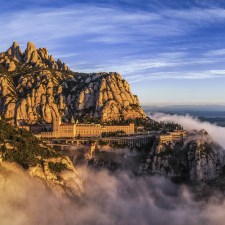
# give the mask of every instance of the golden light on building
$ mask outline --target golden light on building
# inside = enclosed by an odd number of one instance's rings
[[[41,138],[65,138],[86,137],[101,137],[102,133],[107,133],[114,132],[123,131],[125,134],[130,135],[134,134],[134,123],[130,123],[129,125],[105,125],[103,126],[99,124],[93,124],[95,123],[89,124],[81,123],[75,122],[77,123],[62,123],[61,119],[55,119],[53,120],[52,131],[50,132],[39,132]]]

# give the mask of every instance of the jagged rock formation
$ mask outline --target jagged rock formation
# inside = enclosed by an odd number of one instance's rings
[[[36,47],[32,42],[28,42],[27,47],[24,53],[22,51],[18,43],[14,42],[13,44],[6,52],[0,53],[0,62],[3,67],[9,72],[13,72],[17,70],[36,68],[46,68],[63,71],[68,71],[69,69],[66,65],[59,60],[55,61],[52,55],[48,55],[48,51],[46,48],[42,48],[36,49]]]
[[[201,139],[198,132],[193,136],[184,142],[171,142],[164,144],[162,149],[158,150],[158,144],[157,140],[152,147],[145,161],[141,166],[139,170],[139,174],[158,174],[167,176],[181,180],[189,181],[192,183],[202,183],[212,181],[218,179],[223,174],[224,164],[224,159],[225,153],[221,146],[213,142],[213,140],[208,136],[206,136],[205,141]]]
[[[129,85],[118,73],[100,73],[98,74],[91,74],[83,76],[70,78],[67,82],[63,84],[64,93],[67,100],[67,105],[71,106],[72,110],[76,112],[76,114],[85,116],[85,114],[90,116],[92,118],[100,118],[104,121],[111,120],[126,119],[133,118],[144,117],[145,115],[139,104],[137,96],[132,95]]]
[[[138,98],[132,94],[128,83],[117,73],[101,73],[83,74],[71,72],[65,64],[60,61],[54,61],[53,57],[48,55],[47,49],[36,49],[33,43],[28,43],[27,48],[23,54],[18,44],[14,43],[12,47],[7,51],[0,54],[0,64],[2,67],[0,71],[0,114],[8,118],[14,118],[14,122],[19,121],[32,124],[39,122],[51,123],[53,118],[61,116],[65,121],[70,121],[72,117],[79,118],[85,118],[89,120],[99,119],[103,121],[145,117],[145,114],[139,104]]]

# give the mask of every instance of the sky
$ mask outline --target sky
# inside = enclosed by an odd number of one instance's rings
[[[130,83],[132,92],[138,95],[142,105],[200,104],[225,104],[225,0],[88,0],[38,0],[0,0],[0,51],[5,51],[10,47],[13,41],[17,41],[24,50],[28,41],[34,42],[37,47],[46,47],[54,57],[62,59],[73,71],[86,72],[118,72]]]

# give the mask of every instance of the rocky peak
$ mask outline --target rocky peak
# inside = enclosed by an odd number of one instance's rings
[[[63,71],[69,71],[69,69],[65,64],[60,61],[55,61],[53,56],[48,54],[48,50],[45,48],[39,48],[38,50],[33,42],[28,42],[27,45],[25,52],[23,53],[20,48],[18,43],[14,42],[13,44],[6,52],[0,53],[0,63],[6,70],[10,72],[14,72],[18,67],[24,67],[29,69],[36,68],[42,68],[46,69],[48,68]]]
[[[85,74],[81,73],[64,72],[70,69],[60,60],[55,61],[54,57],[48,54],[47,48],[37,48],[33,43],[29,42],[24,53],[20,49],[18,44],[14,43],[8,52],[4,52],[0,54],[0,63],[3,73],[0,72],[0,94],[0,114],[8,118],[14,118],[14,122],[19,121],[25,124],[35,124],[40,120],[47,123],[52,123],[53,118],[60,116],[66,121],[70,121],[72,117],[81,119],[85,117],[89,121],[101,120],[102,121],[108,121],[113,120],[118,121],[139,118],[143,118],[146,116],[140,105],[137,97],[132,94],[128,83],[117,72],[105,73],[107,72]],[[13,57],[17,53],[21,56],[21,60],[14,60]],[[16,79],[12,79],[11,74],[8,74],[5,70],[12,72],[14,76],[18,72]]]
[[[59,59],[58,58],[57,63],[59,70],[66,71],[70,70],[69,69],[68,66]]]
[[[37,62],[39,57],[38,56],[38,55],[35,44],[31,42],[28,42],[27,45],[27,47],[24,54],[24,61],[27,63],[35,63]]]
[[[39,54],[43,60],[49,60],[48,49],[46,48],[39,48],[38,51]]]
[[[18,43],[17,42],[13,42],[13,45],[6,51],[6,55],[10,58],[11,58],[16,61],[19,62],[23,61],[22,60],[22,56],[23,58],[22,54],[23,54],[21,49]]]
[[[19,47],[19,44],[17,42],[13,42],[13,43],[12,47],[15,48]]]
[[[29,42],[27,43],[27,47],[25,51],[26,52],[32,52],[36,50],[36,47],[34,43],[33,42]]]
[[[53,62],[55,61],[53,56],[51,55],[50,55],[49,59],[52,63]]]

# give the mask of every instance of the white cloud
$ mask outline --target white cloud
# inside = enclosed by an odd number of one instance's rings
[[[147,79],[179,79],[196,80],[208,79],[219,78],[225,78],[225,71],[223,70],[209,70],[205,71],[203,70],[201,71],[185,72],[181,71],[177,72],[161,72],[151,73],[151,74]],[[147,77],[143,77],[144,80]]]
[[[107,42],[114,43],[134,41],[147,40],[154,37],[163,37],[183,35],[193,30],[193,26],[197,26],[200,22],[207,25],[208,21],[221,19],[225,19],[225,10],[220,9],[184,10],[162,10],[157,13],[152,13],[140,11],[139,12],[123,11],[119,9],[90,6],[78,4],[76,4],[69,7],[54,9],[43,9],[23,10],[1,16],[1,41],[6,42],[11,38],[24,40],[29,37],[32,37],[41,42],[59,39],[67,37],[76,37],[82,35],[95,34],[99,37],[89,37],[91,41]]]
[[[224,49],[212,51],[212,55],[196,56],[188,54],[188,48],[181,52],[166,49],[169,53],[164,52],[160,49],[157,53],[152,52],[138,54],[138,44],[142,45],[142,50],[146,47],[158,45],[168,38],[187,35],[194,32],[200,27],[208,26],[209,22],[225,21],[225,10],[219,8],[211,9],[170,10],[164,9],[153,12],[133,11],[87,5],[75,4],[69,7],[53,9],[39,9],[19,10],[15,12],[1,15],[0,25],[1,29],[0,33],[2,50],[7,49],[11,41],[18,40],[24,48],[27,41],[32,41],[36,42],[37,46],[48,47],[51,51],[56,50],[56,56],[64,58],[68,64],[73,65],[72,69],[86,72],[99,71],[117,71],[126,76],[132,82],[142,81],[144,79],[206,79],[218,77],[223,77],[221,71],[206,70],[190,71],[191,66],[212,64],[222,60],[221,58],[212,56],[219,56],[224,54]],[[122,54],[122,48],[119,56],[120,47],[111,48],[112,56],[109,57],[110,52],[103,51],[102,56],[95,57],[95,52],[105,44],[112,45],[129,44],[132,46],[127,48],[127,53]],[[77,52],[75,48],[69,48],[72,41],[75,45],[84,47]],[[80,51],[86,51],[83,55],[86,59],[79,57]],[[137,48],[136,57],[132,47],[134,44]],[[97,50],[88,52],[90,45]],[[134,54],[134,57],[126,58],[125,56]],[[135,74],[140,77],[133,79]],[[87,59],[89,55],[93,56]],[[87,62],[86,66],[83,62]],[[177,68],[175,72],[173,68]],[[89,46],[85,47],[87,43]],[[60,45],[61,53],[59,50]]]
[[[225,70],[208,70],[200,69],[186,72],[181,69],[173,71],[175,68],[179,68],[185,66],[191,67],[197,65],[212,64],[217,60],[213,60],[205,58],[194,59],[191,61],[186,61],[187,54],[184,52],[172,52],[168,53],[162,53],[158,54],[153,57],[146,58],[146,56],[135,58],[130,57],[128,58],[119,58],[116,60],[109,60],[109,62],[105,64],[90,65],[88,68],[85,63],[80,64],[80,70],[85,72],[100,71],[105,71],[109,72],[114,71],[118,71],[122,74],[132,83],[150,80],[176,79],[199,80],[206,79],[221,78],[225,78]]]
[[[194,129],[198,130],[205,129],[213,139],[215,141],[221,145],[225,150],[225,128],[223,127],[218,126],[214,124],[212,124],[208,122],[202,122],[195,118],[189,115],[184,116],[178,115],[172,115],[160,113],[157,113],[150,116],[157,121],[169,122],[173,122],[181,124],[186,130],[194,130]]]
[[[224,216],[225,202],[224,198],[214,192],[213,197],[207,198],[207,202],[200,200],[196,201],[192,192],[184,185],[180,186],[172,184],[170,181],[162,177],[152,176],[138,177],[124,171],[117,173],[110,173],[105,170],[96,170],[88,168],[79,168],[79,172],[84,182],[86,192],[82,199],[69,199],[68,197],[60,195],[55,195],[40,181],[28,177],[25,173],[13,171],[0,166],[0,201],[1,205],[0,209],[1,221],[1,225],[7,225],[11,224],[16,225],[69,225],[113,225],[117,224],[130,225],[134,225],[139,224],[143,225],[156,224],[179,225],[197,225],[205,223],[209,225],[220,225],[224,224],[225,214]]]
[[[163,15],[168,18],[172,18],[177,20],[181,20],[185,21],[190,22],[193,24],[197,24],[197,25],[206,23],[204,24],[206,25],[210,22],[220,21],[225,19],[225,9],[221,8],[193,8],[192,6],[192,8],[185,10],[171,10],[163,11],[162,14]]]
[[[224,48],[222,49],[213,50],[208,52],[207,53],[206,55],[211,56],[224,56],[225,54],[225,49]]]

